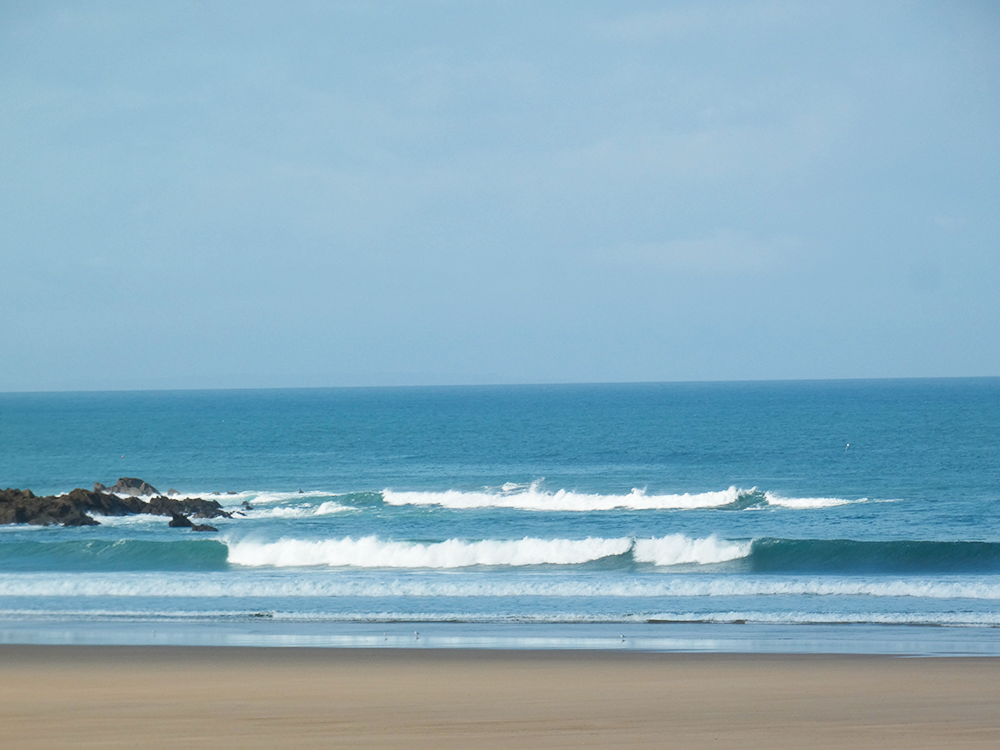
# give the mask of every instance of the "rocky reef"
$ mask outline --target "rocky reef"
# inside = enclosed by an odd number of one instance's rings
[[[122,478],[110,489],[97,482],[93,491],[77,488],[64,495],[38,497],[29,489],[12,489],[0,490],[0,524],[21,524],[77,526],[100,525],[93,516],[119,516],[145,514],[172,517],[170,525],[190,528],[196,531],[216,531],[214,527],[181,522],[177,519],[232,517],[217,501],[198,498],[180,498],[161,495],[153,486],[138,478]]]

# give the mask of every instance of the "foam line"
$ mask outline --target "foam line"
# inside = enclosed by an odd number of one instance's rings
[[[391,505],[435,505],[454,509],[501,508],[541,511],[570,511],[581,512],[623,509],[631,510],[684,509],[712,508],[734,504],[742,492],[735,487],[716,492],[655,495],[647,495],[644,490],[636,489],[625,495],[588,494],[564,490],[549,492],[540,490],[536,483],[524,488],[522,484],[513,486],[513,491],[488,492],[468,492],[453,490],[438,492],[401,492],[385,489],[382,494],[385,503]]]
[[[787,498],[769,492],[765,492],[765,498],[768,505],[792,509],[816,509],[834,507],[862,502],[867,502],[867,498],[859,500],[851,500],[839,498],[829,498],[825,497],[811,498]]]
[[[254,574],[234,579],[231,573],[199,572],[144,573],[100,572],[78,573],[50,572],[44,573],[0,574],[0,602],[4,597],[45,598],[52,597],[253,598],[317,598],[340,597],[378,598],[399,597],[499,597],[650,598],[654,599],[768,597],[858,597],[943,600],[956,599],[1000,601],[1000,584],[995,577],[946,582],[929,578],[830,579],[825,577],[781,577],[674,575],[610,580],[591,577],[555,578],[527,576],[509,577],[454,573],[437,576],[396,574],[386,577],[364,574],[306,577],[276,570],[263,575],[254,570]]]

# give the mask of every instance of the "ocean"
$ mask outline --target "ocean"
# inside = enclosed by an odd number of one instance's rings
[[[969,379],[0,394],[0,485],[52,494],[138,476],[164,492],[215,499],[240,516],[210,520],[217,534],[174,529],[160,516],[99,517],[96,527],[0,526],[0,642],[611,649],[1000,655],[1000,378]]]

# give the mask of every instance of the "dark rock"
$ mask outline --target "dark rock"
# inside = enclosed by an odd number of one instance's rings
[[[189,528],[193,527],[193,524],[187,516],[177,513],[173,513],[168,525],[172,528]]]
[[[254,510],[253,506],[250,505],[248,501],[244,500],[241,505],[245,510]]]
[[[192,516],[198,518],[213,518],[220,517],[231,518],[231,514],[222,509],[221,505],[216,500],[207,500],[200,498],[169,498],[161,495],[151,498],[147,504],[147,509],[140,512],[158,515],[167,515],[180,514]]]
[[[114,494],[99,492],[89,492],[79,488],[73,490],[65,496],[69,500],[78,508],[85,512],[108,516],[120,516],[131,515],[144,512],[145,502],[137,497],[128,497],[122,498]]]
[[[177,496],[180,494],[176,489],[172,488],[169,488],[167,492],[167,496],[170,497]]]
[[[180,514],[174,513],[171,520],[168,525],[173,528],[189,528],[193,531],[200,532],[217,532],[218,528],[205,524],[193,524],[187,516]]]
[[[99,482],[94,482],[94,492],[106,492],[108,487]]]
[[[98,521],[88,515],[68,496],[59,496],[37,497],[29,490],[7,489],[0,491],[0,524],[10,524],[25,523],[35,525],[53,525],[60,524],[66,526],[100,525]]]
[[[161,494],[156,488],[141,479],[137,478],[124,477],[119,479],[117,483],[108,490],[113,493],[132,496],[153,496]]]
[[[120,496],[111,492],[89,491],[78,488],[65,495],[37,497],[29,490],[12,489],[0,490],[0,524],[24,523],[38,525],[61,524],[67,526],[96,525],[100,523],[88,514],[107,516],[121,516],[138,514],[194,516],[200,518],[232,517],[217,501],[198,498],[169,498],[157,495],[148,502],[137,496]],[[200,530],[216,530],[210,527]]]

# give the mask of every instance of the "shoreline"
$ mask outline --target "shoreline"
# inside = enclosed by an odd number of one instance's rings
[[[654,747],[723,748],[776,747],[985,748],[1000,745],[1000,661],[995,657],[912,659],[878,655],[670,653],[547,650],[266,648],[260,647],[0,645],[0,729],[8,748],[111,747],[323,748],[330,747]]]
[[[169,646],[407,650],[418,649],[545,651],[605,651],[617,653],[826,654],[920,657],[1000,657],[1000,628],[875,623],[795,624],[683,622],[657,623],[614,622],[596,623],[494,623],[413,621],[373,622],[312,621],[254,616],[227,618],[155,619],[133,618],[20,616],[0,618],[0,644],[156,647]]]

